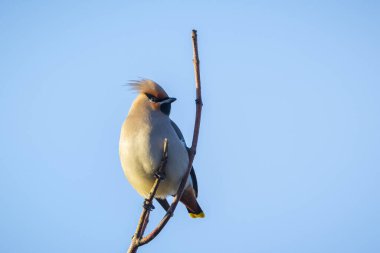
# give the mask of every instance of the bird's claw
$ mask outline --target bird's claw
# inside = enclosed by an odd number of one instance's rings
[[[164,180],[166,178],[166,174],[163,172],[158,171],[154,173],[154,175],[157,179],[162,180]]]
[[[145,199],[143,206],[143,208],[147,210],[147,211],[151,211],[156,208],[154,206],[151,202],[150,204],[150,201],[147,199]]]

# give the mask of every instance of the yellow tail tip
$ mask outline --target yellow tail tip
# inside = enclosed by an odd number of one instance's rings
[[[197,214],[193,213],[189,213],[190,217],[193,218],[204,218],[205,216],[206,215],[202,212]]]

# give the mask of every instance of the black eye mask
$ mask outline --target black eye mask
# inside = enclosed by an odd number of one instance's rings
[[[161,99],[158,98],[150,94],[146,93],[145,94],[151,102],[158,103],[163,101],[167,99],[168,99],[168,97]]]
[[[160,105],[160,111],[166,115],[170,116],[169,115],[171,110],[171,103],[164,103]],[[150,94],[146,93],[145,94],[151,102],[155,103],[159,103],[167,99],[168,99],[168,97],[161,99],[158,98]]]

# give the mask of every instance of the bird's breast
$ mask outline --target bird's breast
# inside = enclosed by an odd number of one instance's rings
[[[145,197],[147,196],[154,182],[154,172],[158,167],[162,156],[164,139],[168,138],[168,162],[165,170],[166,178],[161,184],[158,191],[157,196],[173,195],[176,191],[182,177],[186,171],[188,160],[188,154],[186,148],[173,129],[169,121],[164,120],[153,122],[137,122],[132,118],[128,117],[124,123],[121,132],[119,148],[120,158],[125,175],[131,184],[139,193]]]

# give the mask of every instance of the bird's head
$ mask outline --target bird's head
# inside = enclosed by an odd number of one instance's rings
[[[168,95],[162,87],[153,81],[148,79],[143,79],[143,80],[130,83],[131,87],[139,93],[137,100],[139,106],[144,106],[153,111],[160,111],[166,115],[169,116],[171,108],[171,103],[175,101],[177,98],[172,98],[168,96]]]

